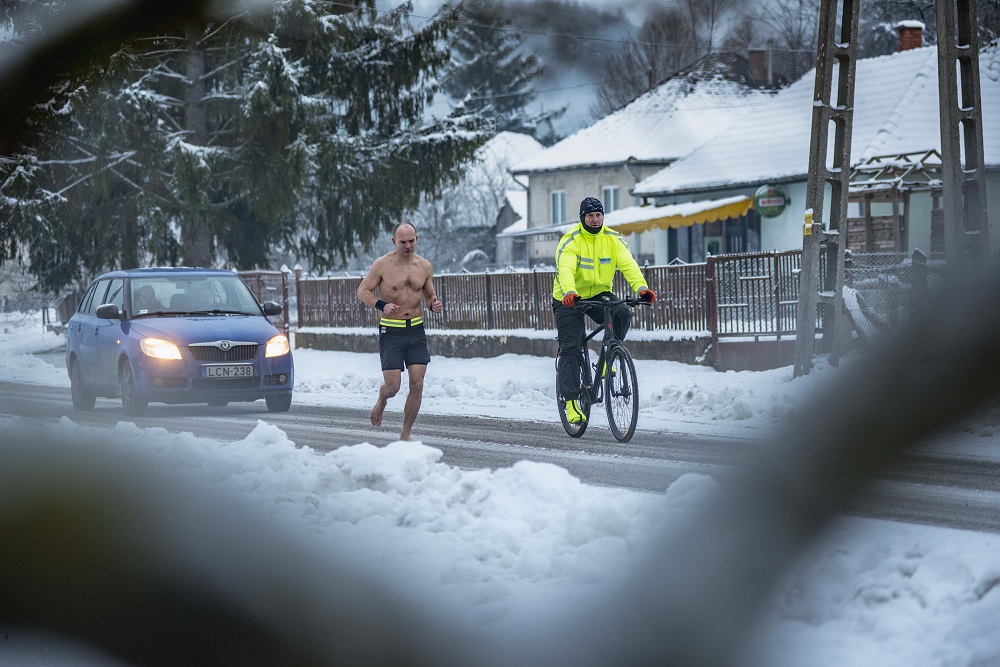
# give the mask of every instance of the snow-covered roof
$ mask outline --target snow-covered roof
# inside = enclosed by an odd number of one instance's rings
[[[508,170],[511,164],[543,150],[544,146],[529,135],[502,131],[479,148],[473,161],[459,183],[437,198],[443,211],[442,218],[447,220],[447,224],[468,228],[493,228],[503,204],[503,196],[507,190],[515,190],[515,183]]]
[[[815,69],[756,109],[754,115],[745,117],[687,156],[639,183],[633,192],[642,196],[700,191],[780,180],[803,179],[807,173],[811,127]],[[857,62],[851,156],[854,164],[882,155],[902,154],[940,148],[937,59],[936,47],[925,47],[874,58],[862,59]],[[1000,164],[1000,82],[1000,49],[995,46],[982,52],[980,60],[985,165]]]
[[[545,147],[532,136],[525,134],[505,131],[499,133],[483,145],[479,150],[479,154],[483,159],[504,165],[506,167],[529,158],[541,152]]]
[[[709,78],[694,81],[685,76],[677,76],[638,98],[630,104],[566,138],[535,156],[512,166],[513,173],[526,173],[589,166],[620,164],[633,157],[641,162],[668,162],[684,156],[758,106],[774,93],[755,90],[717,74]]]
[[[528,216],[528,192],[523,189],[510,189],[505,192],[505,196],[515,214],[519,216],[520,220],[526,221]]]
[[[521,218],[510,225],[497,234],[497,236],[520,235],[516,233],[526,231],[527,227],[527,218]]]
[[[497,236],[508,235],[513,235],[527,229],[528,192],[522,189],[510,189],[505,192],[506,199],[514,213],[519,217],[516,221],[499,232]]]

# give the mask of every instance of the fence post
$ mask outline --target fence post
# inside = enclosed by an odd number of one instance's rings
[[[708,294],[708,321],[711,338],[711,345],[717,356],[718,352],[718,347],[717,292],[715,272],[716,257],[710,255],[706,260],[706,283]]]
[[[774,320],[773,329],[776,333],[776,339],[780,340],[782,335],[781,306],[781,273],[779,266],[778,251],[772,251],[770,260],[772,273]]]
[[[443,276],[436,287],[439,292],[439,298],[442,302],[441,325],[443,329],[448,329],[448,305],[450,302],[448,295],[448,283]]]
[[[491,274],[487,273],[484,274],[485,278],[486,298],[486,330],[493,330],[493,323],[494,319],[493,314],[493,300]]]
[[[283,267],[284,269],[281,273],[282,295],[282,305],[284,332],[285,336],[290,340],[290,324],[289,301],[288,274],[287,267]]]
[[[303,328],[303,305],[304,299],[303,295],[302,274],[302,269],[300,265],[295,265],[295,272],[296,293],[297,305],[297,328]]]
[[[534,300],[535,326],[535,330],[541,330],[541,300],[538,281],[537,267],[532,267],[533,298]]]
[[[334,283],[331,277],[327,275],[326,282],[326,290],[327,296],[326,300],[327,322],[327,326],[333,327],[333,293]]]

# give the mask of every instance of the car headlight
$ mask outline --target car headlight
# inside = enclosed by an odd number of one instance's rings
[[[182,358],[178,347],[174,344],[168,341],[156,338],[144,338],[140,343],[140,348],[144,354],[150,357],[160,359],[169,359],[178,360]]]
[[[279,334],[268,341],[266,346],[265,355],[268,358],[281,356],[290,353],[290,347],[287,337],[285,335]]]

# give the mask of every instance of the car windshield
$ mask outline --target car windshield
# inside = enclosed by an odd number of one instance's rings
[[[132,317],[145,317],[192,314],[235,315],[262,315],[261,309],[248,287],[236,274],[231,275],[179,276],[163,276],[135,277],[131,281]]]

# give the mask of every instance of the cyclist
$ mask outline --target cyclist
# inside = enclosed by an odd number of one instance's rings
[[[612,284],[616,269],[620,271],[641,299],[654,302],[657,294],[646,285],[645,279],[629,248],[620,234],[604,226],[604,209],[601,201],[593,197],[587,197],[581,201],[579,213],[580,223],[562,237],[558,244],[555,255],[556,275],[554,282],[552,304],[558,332],[559,354],[558,379],[562,395],[566,400],[567,419],[573,423],[582,423],[586,418],[579,405],[581,356],[579,351],[585,332],[583,316],[586,312],[597,324],[604,324],[604,312],[599,306],[578,311],[575,307],[577,300],[611,294]],[[628,305],[622,304],[612,310],[613,328],[619,339],[624,340],[630,326],[631,314]]]

